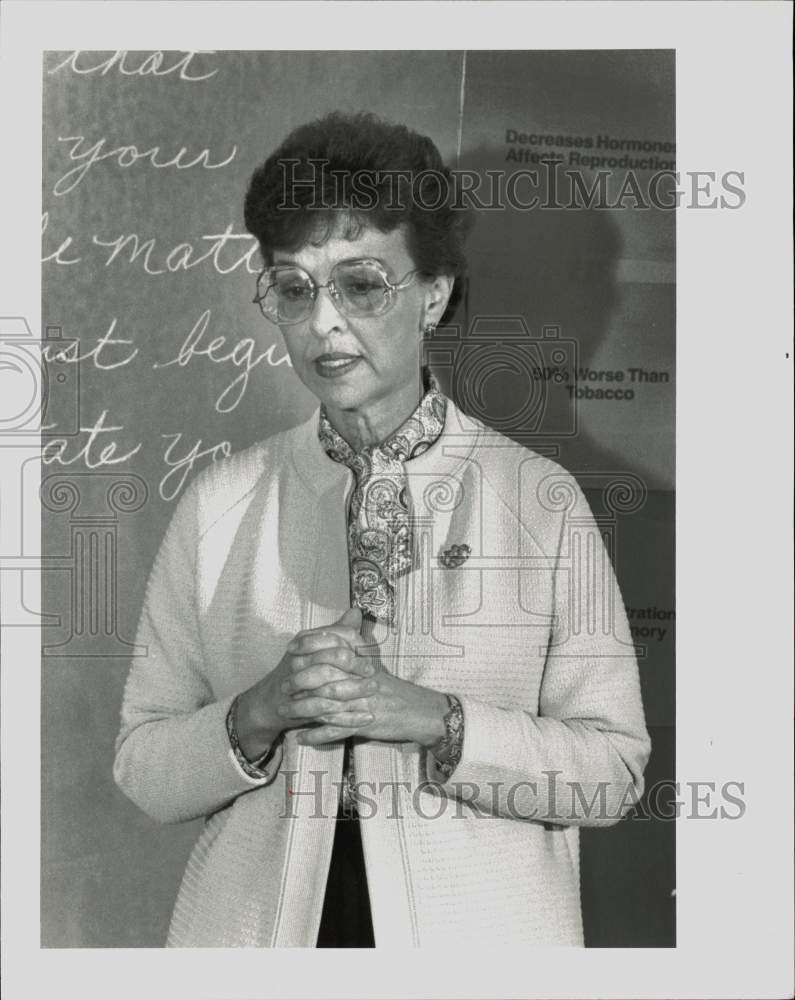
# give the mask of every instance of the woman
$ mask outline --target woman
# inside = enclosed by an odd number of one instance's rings
[[[335,114],[295,130],[253,176],[245,204],[246,225],[259,241],[265,265],[255,299],[267,319],[280,326],[296,374],[320,402],[307,421],[201,472],[181,500],[152,570],[138,634],[150,655],[134,662],[126,688],[115,765],[115,779],[130,798],[158,821],[207,818],[183,879],[168,934],[170,946],[329,946],[583,943],[579,893],[578,826],[616,823],[641,793],[649,749],[629,628],[597,525],[575,480],[559,466],[465,416],[421,364],[422,336],[451,316],[464,266],[465,214],[454,206],[449,176],[431,140],[368,116]]]

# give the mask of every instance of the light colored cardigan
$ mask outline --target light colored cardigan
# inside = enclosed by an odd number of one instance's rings
[[[578,826],[615,823],[641,792],[649,751],[634,651],[621,599],[599,529],[575,480],[558,465],[490,430],[448,402],[445,430],[432,448],[406,464],[420,557],[402,583],[398,628],[376,627],[377,651],[388,671],[460,698],[466,720],[463,758],[447,784],[429,784],[426,755],[416,744],[365,742],[355,747],[356,780],[364,783],[361,827],[376,946],[583,944],[579,886]],[[224,720],[233,697],[276,665],[296,631],[335,621],[350,604],[345,508],[353,483],[351,471],[328,458],[317,439],[317,410],[306,422],[203,470],[181,498],[151,572],[137,638],[149,654],[133,661],[125,691],[113,774],[121,789],[150,816],[165,823],[207,817],[183,877],[167,940],[170,946],[314,946],[332,847],[343,746],[301,747],[289,733],[269,779],[257,784],[240,770],[230,752]],[[446,568],[439,557],[454,544],[469,544],[472,556],[459,568]]]

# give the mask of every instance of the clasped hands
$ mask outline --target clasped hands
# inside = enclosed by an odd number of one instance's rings
[[[299,632],[291,642],[277,667],[240,696],[238,707],[238,732],[242,751],[254,760],[286,729],[303,729],[296,741],[309,746],[342,740],[353,735],[380,741],[412,741],[429,748],[445,735],[444,716],[449,706],[445,694],[396,677],[385,669],[378,659],[356,654],[357,647],[368,645],[361,634],[361,610],[352,607],[334,624]]]

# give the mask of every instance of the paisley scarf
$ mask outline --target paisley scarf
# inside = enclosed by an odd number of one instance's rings
[[[352,602],[379,621],[394,621],[396,579],[410,570],[414,559],[410,506],[405,463],[428,449],[439,438],[445,422],[446,402],[431,371],[426,366],[423,370],[424,395],[414,412],[384,441],[356,452],[330,423],[325,410],[321,405],[318,431],[321,444],[331,459],[344,464],[354,472],[354,485],[348,513],[348,540]]]

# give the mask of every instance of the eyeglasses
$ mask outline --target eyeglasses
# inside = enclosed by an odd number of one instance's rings
[[[399,283],[390,282],[383,263],[373,258],[359,258],[339,262],[333,267],[326,285],[318,284],[307,271],[296,265],[277,265],[265,268],[257,279],[257,294],[253,300],[267,319],[280,325],[288,325],[302,322],[311,316],[320,288],[327,288],[336,308],[347,318],[373,317],[383,314],[391,308],[398,292],[411,284],[419,269],[409,271]]]

